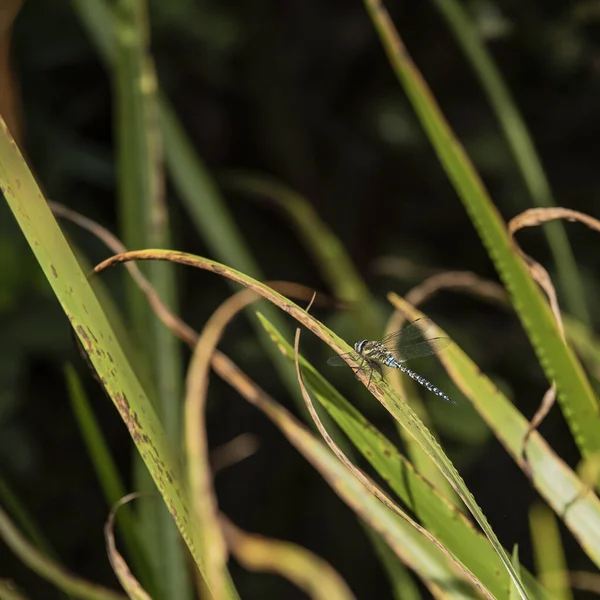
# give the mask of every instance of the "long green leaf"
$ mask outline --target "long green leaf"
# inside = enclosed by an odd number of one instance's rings
[[[205,240],[212,253],[220,260],[254,276],[259,279],[263,278],[259,268],[228,210],[220,193],[207,168],[196,152],[190,140],[165,96],[159,93],[158,102],[164,143],[166,164],[182,202],[196,227]],[[114,12],[107,0],[71,0],[74,8],[97,48],[102,59],[110,69],[114,68],[115,48]],[[273,361],[283,381],[304,410],[304,405],[297,391],[295,376],[289,366],[274,349],[254,318],[254,312],[248,311],[251,321],[265,350]],[[264,310],[280,329],[285,330],[286,325],[277,312],[266,306]]]
[[[444,17],[473,68],[501,125],[532,200],[538,206],[547,207],[556,205],[549,183],[527,127],[491,55],[488,51],[472,19],[463,5],[458,0],[433,0]],[[569,310],[582,322],[590,326],[590,317],[578,268],[564,226],[560,221],[544,224],[544,230],[556,264],[562,292]]]
[[[224,181],[229,188],[254,195],[266,197],[280,206],[289,217],[324,278],[339,300],[346,301],[364,337],[380,335],[383,324],[372,295],[351,260],[341,241],[322,220],[308,200],[296,191],[270,177],[247,171],[230,171],[225,174]]]
[[[120,225],[123,240],[128,247],[170,246],[169,216],[165,200],[163,153],[159,115],[157,78],[150,51],[150,31],[146,0],[119,0],[116,4],[114,27],[116,50],[112,73],[115,83],[115,103]],[[183,372],[178,341],[152,313],[140,291],[128,280],[127,288],[131,319],[135,326],[135,334],[142,354],[152,366],[151,372],[157,394],[153,400],[169,441],[176,450],[180,436],[182,381]],[[149,502],[139,506],[142,517],[140,521],[147,549],[154,562],[163,597],[191,598],[191,587],[184,554],[177,531],[168,512],[161,503]],[[149,266],[148,276],[156,291],[171,310],[176,310],[176,284],[172,265],[155,263]],[[152,485],[146,469],[139,463],[136,475],[138,489],[145,489]]]
[[[70,401],[90,457],[106,499],[109,509],[127,493],[122,482],[108,445],[103,435],[76,371],[70,363],[65,366],[65,374]],[[138,575],[148,588],[153,585],[153,578],[145,554],[135,531],[136,521],[132,512],[128,506],[123,506],[119,512],[117,519],[117,523],[122,533],[132,563]]]
[[[600,452],[600,418],[597,399],[581,366],[571,349],[565,343],[549,307],[509,237],[504,223],[467,155],[445,119],[429,89],[401,41],[383,5],[378,0],[365,0],[368,11],[377,29],[394,70],[405,90],[445,170],[453,184],[511,296],[514,305],[549,381],[556,382],[561,407],[578,446],[584,457]]]
[[[172,455],[162,427],[146,394],[139,382],[81,268],[58,226],[35,180],[5,125],[1,121],[0,134],[0,188],[66,315],[102,381],[108,394],[118,410],[189,548],[200,571],[204,571],[203,557],[197,553],[196,528],[190,512],[184,483],[177,463]]]

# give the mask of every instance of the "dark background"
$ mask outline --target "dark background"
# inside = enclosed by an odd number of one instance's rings
[[[406,258],[426,267],[467,270],[495,279],[493,267],[395,78],[361,2],[303,0],[219,2],[151,2],[152,46],[160,81],[201,156],[219,182],[228,168],[243,167],[271,174],[306,196],[342,241],[386,313],[385,295],[390,289],[402,294],[416,282],[382,278],[373,272],[373,260],[385,254]],[[83,364],[71,339],[68,323],[5,205],[0,207],[0,471],[33,514],[65,563],[79,575],[111,585],[115,582],[105,554],[102,527],[108,512],[69,406],[62,370],[65,360],[75,361],[124,476],[130,477],[131,443],[119,416]],[[13,51],[28,157],[48,197],[73,208],[117,232],[111,81],[67,1],[27,1],[15,23]],[[558,204],[599,216],[600,51],[598,35],[600,12],[586,11],[594,3],[493,1],[468,3],[480,20],[503,26],[487,42],[536,142]],[[333,563],[359,598],[390,598],[385,576],[368,541],[351,512],[266,420],[220,381],[212,380],[208,430],[214,448],[245,431],[257,434],[261,447],[254,456],[218,475],[217,485],[222,508],[245,529],[301,543]],[[429,2],[388,2],[390,11],[409,51],[475,163],[502,215],[508,219],[531,205],[517,168],[477,81],[435,7]],[[425,398],[446,446],[505,547],[518,543],[525,564],[533,569],[526,510],[537,496],[514,462],[463,405],[451,413]],[[425,308],[461,341],[483,370],[500,382],[527,418],[534,413],[547,384],[515,316],[464,297],[446,292]],[[286,219],[269,205],[226,191],[227,205],[267,278],[292,280],[326,291],[326,285]],[[229,329],[222,347],[281,403],[294,406],[242,317]],[[182,269],[178,271],[183,317],[198,329],[230,291],[214,276]],[[568,224],[568,230],[597,326],[597,242],[583,226]],[[243,598],[293,598],[302,596],[279,578],[249,574],[234,566],[233,575]],[[213,258],[174,194],[169,194],[175,248]],[[0,546],[0,576],[11,576],[36,598],[59,597]],[[574,466],[579,458],[557,407],[541,429],[558,453]],[[539,229],[518,234],[524,248],[553,272],[548,247]],[[63,226],[95,264],[110,254],[101,244],[70,225]],[[570,569],[591,569],[589,561],[565,531]],[[378,426],[396,439],[392,425],[376,409],[361,405]],[[122,295],[124,277],[112,274],[105,278],[115,295]],[[351,375],[335,374],[352,399],[356,389]],[[323,349],[306,341],[313,360],[323,360]],[[448,385],[446,375],[433,367],[437,383]],[[454,422],[467,416],[469,429]]]

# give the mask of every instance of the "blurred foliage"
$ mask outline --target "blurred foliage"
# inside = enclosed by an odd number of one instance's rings
[[[200,155],[217,181],[233,167],[267,173],[304,196],[348,251],[383,314],[391,310],[382,299],[391,288],[403,295],[420,277],[400,280],[375,276],[371,263],[383,254],[409,258],[423,273],[429,268],[469,270],[495,280],[493,268],[393,74],[362,3],[293,1],[202,2],[150,1],[151,47],[160,83]],[[108,585],[117,585],[105,555],[102,527],[108,511],[78,432],[62,376],[65,360],[76,362],[100,424],[126,481],[131,482],[131,445],[126,429],[77,354],[66,320],[4,202],[0,212],[0,471],[36,519],[65,563],[78,574]],[[463,3],[472,16],[531,131],[558,204],[600,216],[600,188],[597,183],[600,76],[600,13],[597,2],[474,0]],[[118,232],[115,118],[110,77],[67,0],[28,0],[15,21],[12,44],[15,85],[28,158],[46,197],[62,202]],[[218,475],[216,484],[221,507],[241,527],[302,545],[332,563],[359,598],[392,596],[382,567],[354,516],[271,425],[219,381],[211,381],[207,420],[211,449],[249,430],[258,436],[262,446],[254,456]],[[460,49],[432,2],[390,2],[388,7],[407,46],[477,168],[505,220],[531,204],[503,136]],[[469,404],[456,420],[431,397],[425,401],[447,450],[506,548],[518,541],[520,559],[532,570],[534,564],[525,509],[538,495]],[[515,316],[463,296],[444,292],[426,308],[530,419],[547,387],[544,375]],[[227,206],[267,279],[294,280],[327,292],[328,284],[286,218],[269,204],[256,202],[223,186]],[[229,327],[222,346],[253,378],[289,407],[294,406],[287,389],[272,376],[272,368],[250,325],[240,318]],[[182,317],[198,329],[230,290],[219,278],[177,269]],[[566,225],[588,299],[600,295],[598,239],[583,226]],[[300,593],[280,578],[249,573],[234,565],[232,574],[242,598],[301,598]],[[167,181],[173,247],[213,258]],[[554,409],[540,430],[559,456],[574,468],[579,456],[559,409]],[[332,375],[381,432],[398,441],[393,424],[346,373]],[[2,569],[34,598],[58,597],[55,590],[36,578],[0,545]],[[107,257],[107,250],[89,234],[64,223],[64,231],[93,263]],[[523,248],[555,274],[549,249],[540,230],[519,233]],[[361,336],[345,316],[317,307],[313,312],[342,334]],[[571,537],[563,535],[569,569],[590,570],[590,561]],[[118,304],[125,302],[124,274],[102,276]],[[303,351],[316,363],[325,361],[326,353],[306,336]],[[445,377],[438,366],[423,364],[422,374],[437,381]],[[589,302],[592,324],[600,325],[597,303]],[[506,488],[515,502],[505,502]]]

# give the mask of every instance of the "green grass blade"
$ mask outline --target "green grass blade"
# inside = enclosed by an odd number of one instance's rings
[[[58,226],[42,194],[5,125],[1,122],[0,135],[0,188],[65,313],[81,342],[104,385],[105,389],[121,415],[143,459],[180,530],[200,571],[204,571],[203,557],[197,553],[197,531],[191,515],[185,486],[178,464],[174,459],[160,422],[147,396],[124,353],[87,279]],[[231,586],[230,597],[236,597]]]
[[[231,265],[260,279],[264,277],[226,207],[217,187],[203,162],[195,151],[192,143],[165,97],[159,92],[159,112],[165,151],[166,164],[182,202],[195,225],[213,254],[223,262]],[[108,68],[113,68],[115,58],[114,12],[106,0],[71,0],[74,8]],[[260,326],[253,317],[254,313],[250,310],[248,314],[262,344],[278,371],[282,380],[299,403],[300,409],[304,412],[304,405],[297,391],[295,376],[292,369],[281,358],[264,335]],[[266,306],[264,310],[280,329],[285,330],[286,324],[277,312]]]
[[[382,538],[371,529],[365,529],[388,577],[390,583],[392,595],[395,600],[421,600],[421,595],[418,587],[404,564],[399,561],[397,557]]]
[[[56,562],[45,556],[24,538],[8,517],[0,507],[0,537],[6,544],[20,559],[26,565],[43,578],[55,585],[59,589],[72,596],[86,600],[125,600],[125,596],[107,588],[94,584],[71,573]]]
[[[76,418],[97,476],[107,502],[109,509],[127,493],[119,475],[118,470],[114,462],[108,445],[105,440],[76,371],[71,364],[66,364],[65,369],[67,387],[73,412]],[[118,512],[116,522],[120,530],[131,561],[135,571],[146,587],[153,589],[153,577],[148,562],[135,531],[136,519],[129,506],[125,505]]]
[[[600,500],[554,452],[538,432],[534,431],[530,436],[527,448],[527,456],[532,475],[532,482],[535,488],[562,520],[594,563],[600,567]],[[497,387],[457,345],[453,345],[438,355],[440,360],[456,384],[471,401],[478,412],[519,466],[523,467],[522,450],[529,423]],[[389,294],[391,303],[412,319],[416,319],[423,315],[395,294]],[[438,336],[446,334],[438,327]]]
[[[364,281],[356,269],[341,241],[322,220],[316,211],[306,198],[294,190],[274,179],[257,173],[245,171],[230,171],[225,174],[223,179],[227,188],[256,196],[266,197],[276,203],[291,220],[299,235],[320,271],[337,298],[348,302],[363,337],[374,337],[380,335],[383,327],[382,318],[376,307],[374,300]]]
[[[4,506],[11,514],[21,528],[36,546],[41,551],[49,557],[57,560],[57,555],[49,542],[37,525],[33,518],[26,509],[23,502],[19,499],[4,479],[0,475],[0,505]]]
[[[116,58],[113,64],[113,76],[115,81],[116,127],[120,224],[123,240],[128,247],[170,246],[169,218],[164,196],[163,154],[157,93],[158,85],[149,45],[149,26],[146,0],[119,0],[115,6]],[[127,288],[131,320],[134,324],[138,346],[152,365],[152,374],[157,393],[154,400],[158,414],[171,444],[177,450],[180,437],[180,419],[183,373],[177,340],[152,313],[143,295],[129,279]],[[164,597],[191,598],[191,587],[183,552],[177,531],[167,510],[159,502],[140,504],[141,520],[146,546],[153,560]],[[165,263],[149,265],[148,276],[156,291],[172,310],[176,310],[175,280],[172,265]],[[151,485],[146,468],[136,469],[137,489],[147,489]]]
[[[28,600],[28,596],[25,595],[18,589],[14,583],[9,580],[0,579],[0,600]]]
[[[556,600],[573,600],[567,563],[556,518],[552,512],[547,506],[540,504],[534,504],[530,510],[530,526],[536,570],[542,584],[546,587]]]
[[[507,233],[506,227],[463,148],[446,121],[424,80],[409,56],[396,32],[385,8],[376,0],[366,0],[366,5],[396,74],[404,88],[441,162],[464,205],[512,299],[515,307],[548,379],[556,382],[560,405],[578,446],[584,457],[600,452],[600,418],[597,399],[582,368],[574,354],[563,340],[547,302],[528,272],[522,259],[516,252]]]
[[[476,74],[503,130],[530,195],[535,205],[542,207],[556,206],[549,183],[527,127],[491,55],[488,51],[465,7],[456,0],[433,0],[449,26]],[[543,226],[557,269],[561,292],[565,299],[568,310],[583,323],[589,326],[591,322],[577,263],[575,259],[564,227],[561,222],[552,222]]]
[[[300,355],[300,362],[306,384],[314,396],[329,413],[334,420],[381,477],[405,504],[420,520],[496,597],[508,599],[508,589],[501,559],[486,538],[481,535],[453,504],[420,475],[391,442],[382,434],[309,363]],[[259,315],[265,329],[286,358],[294,362],[293,348],[265,318]],[[544,598],[544,593],[529,573],[523,572],[531,597]]]

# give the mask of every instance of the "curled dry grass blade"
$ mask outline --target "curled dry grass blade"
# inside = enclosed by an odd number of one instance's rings
[[[64,592],[86,600],[127,600],[124,595],[99,585],[87,581],[73,574],[54,561],[46,557],[24,538],[11,521],[6,513],[0,507],[0,537],[4,542],[19,558],[25,564],[41,577],[45,579]]]
[[[384,380],[371,385],[371,392],[403,427],[405,427],[436,463],[445,476],[475,517],[501,558],[511,578],[519,590],[522,597],[527,598],[526,593],[518,579],[509,559],[478,505],[462,479],[437,442],[410,408]],[[318,337],[340,354],[349,352],[351,348],[336,335],[296,305],[266,286],[235,270],[210,260],[181,252],[154,250],[132,251],[114,256],[96,266],[95,271],[99,272],[114,265],[134,260],[167,260],[213,272],[254,290],[289,314],[304,325]],[[368,385],[369,379],[366,373],[359,372],[358,377],[363,383]],[[346,358],[349,366],[355,366],[351,358]]]
[[[564,341],[547,303],[512,244],[504,222],[462,146],[445,119],[428,86],[407,52],[381,0],[365,0],[365,5],[378,32],[391,64],[427,134],[444,168],[463,203],[513,301],[514,305],[549,381],[556,381],[562,410],[583,457],[600,452],[600,418],[597,399],[581,366],[571,349]]]
[[[209,464],[208,445],[206,434],[205,411],[207,397],[209,373],[216,347],[222,336],[224,329],[231,319],[248,305],[260,297],[255,292],[245,289],[226,300],[210,317],[196,343],[188,371],[185,410],[185,424],[188,467],[188,477],[193,503],[201,532],[203,546],[202,553],[206,557],[208,584],[215,599],[221,599],[223,593],[227,558],[226,544],[219,525],[217,501],[212,483],[212,477]],[[307,289],[302,286],[285,282],[275,282],[273,286],[283,292],[291,292],[306,296]]]
[[[228,545],[234,555],[241,565],[252,571],[276,573],[288,579],[300,588],[311,598],[318,600],[352,600],[354,597],[350,589],[338,573],[327,563],[311,552],[294,544],[266,538],[262,536],[248,534],[237,527],[222,514],[221,525]]]
[[[538,226],[546,222],[559,219],[582,222],[593,230],[600,232],[600,221],[581,212],[559,207],[554,208],[541,208],[527,210],[513,218],[508,224],[508,230],[513,240],[516,232],[523,228]],[[514,243],[524,258],[532,276],[542,288],[547,295],[560,332],[564,339],[565,335],[563,322],[556,292],[548,272],[536,261],[521,250],[517,242]],[[525,447],[530,431],[538,427],[550,410],[556,398],[556,386],[554,383],[545,395],[541,405],[532,419],[529,432],[524,442]]]
[[[527,455],[533,485],[564,523],[591,559],[600,567],[600,500],[553,451],[538,432],[534,431],[528,440]],[[520,468],[526,470],[525,462],[522,457],[523,443],[529,424],[513,405],[467,356],[457,345],[453,345],[438,356],[440,360],[456,384],[469,399]],[[397,295],[391,293],[388,298],[394,307],[412,320],[419,318],[422,314]]]
[[[140,496],[139,492],[127,495],[118,501],[118,502],[111,510],[104,528],[104,532],[109,559],[114,572],[122,586],[132,600],[151,600],[151,598],[131,572],[126,562],[117,550],[114,535],[114,521],[115,515],[119,507]]]

